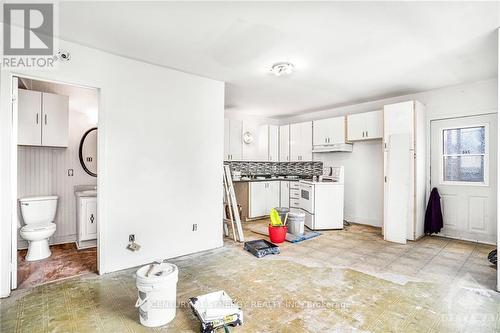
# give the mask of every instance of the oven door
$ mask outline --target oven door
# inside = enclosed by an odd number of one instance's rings
[[[311,214],[314,214],[314,187],[313,185],[303,184],[301,183],[299,187],[300,191],[300,208]]]

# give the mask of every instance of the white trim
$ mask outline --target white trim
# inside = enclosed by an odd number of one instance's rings
[[[17,132],[17,115],[11,115],[11,132],[10,155],[9,153],[11,167],[10,174],[11,189],[10,193],[11,201],[11,225],[11,234],[9,246],[9,251],[13,251],[13,243],[15,242],[16,246],[15,253],[11,253],[11,260],[10,267],[17,270],[17,231],[18,227],[17,206]],[[105,163],[102,157],[104,151],[105,133],[104,116],[103,118],[102,88],[45,78],[12,72],[11,71],[9,79],[10,85],[8,98],[9,100],[8,104],[12,111],[12,84],[14,77],[18,77],[35,80],[84,88],[97,90],[98,96],[98,125],[99,129],[98,144],[98,165],[99,175],[103,172]],[[97,229],[97,242],[98,246],[97,257],[97,262],[98,274],[102,275],[106,272],[104,261],[105,227],[103,226],[105,217],[100,213]],[[97,177],[98,192],[97,197],[98,212],[104,212],[104,204],[100,198],[104,198],[101,193],[105,189],[103,177]],[[69,243],[63,238],[62,242],[54,240],[52,244]],[[9,286],[12,286],[12,274],[9,274]]]

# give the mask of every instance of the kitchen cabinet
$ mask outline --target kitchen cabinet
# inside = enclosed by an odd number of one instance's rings
[[[290,182],[288,181],[280,181],[280,207],[284,207],[289,208],[290,204],[289,199],[290,201]]]
[[[312,161],[312,122],[305,122],[301,123],[290,124],[290,162],[305,161]]]
[[[281,125],[279,128],[279,161],[282,162],[289,162],[290,160],[290,125]]]
[[[269,215],[270,209],[280,206],[280,181],[261,181],[257,182],[249,182],[249,204],[248,211],[249,218],[255,218]]]
[[[233,160],[237,161],[242,160],[242,143],[243,145],[242,136],[243,124],[241,120],[236,120],[224,118],[224,160],[229,161]]]
[[[268,156],[268,160],[274,162],[278,162],[279,160],[279,126],[274,125],[270,125],[268,126],[269,132],[269,146],[268,150],[269,152]]]
[[[383,137],[383,111],[378,109],[377,111],[348,115],[347,118],[347,137],[348,141],[357,141],[366,140],[379,139]]]
[[[39,146],[68,147],[69,129],[69,98],[65,96],[48,93],[19,89],[18,94],[18,145]]]
[[[269,160],[269,125],[253,121],[243,121],[243,145],[242,154],[243,160],[248,161],[254,161],[261,162]],[[248,140],[245,143],[245,138]]]
[[[97,240],[97,197],[78,197],[77,204],[77,244],[79,248],[85,247],[85,242],[91,240]]]
[[[426,203],[426,179],[425,152],[426,145],[425,114],[425,108],[423,104],[416,101],[409,101],[384,106],[384,200],[383,231],[385,240],[404,244],[408,240],[415,240],[424,235],[424,222]]]
[[[341,144],[345,143],[345,117],[341,116],[343,117],[338,117],[320,120],[313,122],[313,146],[324,145]]]

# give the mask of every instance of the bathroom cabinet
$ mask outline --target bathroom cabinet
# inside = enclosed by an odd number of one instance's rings
[[[69,134],[69,97],[50,93],[19,89],[18,96],[18,145],[60,147],[67,147]]]
[[[94,246],[96,245],[97,233],[97,197],[78,197],[77,202],[77,245],[79,249]]]

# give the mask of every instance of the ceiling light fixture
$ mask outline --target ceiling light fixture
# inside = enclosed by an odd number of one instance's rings
[[[294,70],[294,68],[295,68],[293,64],[288,62],[281,62],[273,65],[270,70],[274,75],[278,76],[287,75],[291,74]]]

